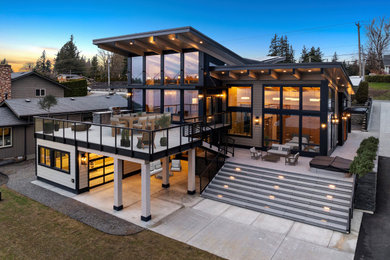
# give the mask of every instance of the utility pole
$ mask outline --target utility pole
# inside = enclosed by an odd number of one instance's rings
[[[357,25],[358,31],[358,38],[359,54],[359,76],[362,77],[362,70],[361,55],[361,51],[360,36],[360,26],[361,28],[360,22],[355,23],[356,27]]]
[[[111,63],[110,58],[108,58],[107,62],[108,64],[108,68],[107,66],[108,72],[108,86],[110,89],[110,61]]]

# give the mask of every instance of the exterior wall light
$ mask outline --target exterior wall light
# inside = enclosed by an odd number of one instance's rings
[[[200,99],[201,99],[205,96],[203,94],[199,94],[198,97]]]
[[[322,123],[321,126],[322,129],[326,129],[327,125],[328,124]]]
[[[82,165],[86,165],[87,163],[87,158],[85,153],[82,153],[81,156],[81,163]]]
[[[256,126],[258,126],[260,124],[260,120],[259,116],[256,116],[254,121]]]
[[[127,94],[127,97],[131,97],[132,95],[131,91],[130,93],[129,91]]]

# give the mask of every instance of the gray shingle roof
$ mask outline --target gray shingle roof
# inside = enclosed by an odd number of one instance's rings
[[[32,74],[32,71],[28,71],[30,72],[19,72],[11,73],[11,78],[12,80],[18,78],[22,76],[26,76],[27,75]]]
[[[385,67],[386,66],[390,66],[390,55],[384,55],[384,60],[383,58],[384,62]]]
[[[50,113],[54,114],[63,113],[68,113],[83,112],[101,110],[107,109],[110,107],[127,107],[127,99],[122,96],[118,95],[112,95],[107,97],[105,96],[94,96],[76,97],[72,98],[68,97],[64,98],[57,98],[57,105],[51,108]],[[41,115],[45,115],[48,113],[46,111],[41,109],[38,104],[39,98],[33,98],[28,102],[24,99],[11,99],[4,101],[4,104],[10,108],[14,113],[17,117],[30,116]]]
[[[56,81],[48,77],[34,71],[30,71],[26,72],[19,72],[11,73],[11,81],[15,81],[20,79],[23,78],[27,77],[31,75],[34,75],[41,78],[42,79],[46,80],[63,88],[68,89],[68,87],[63,85]]]
[[[23,125],[27,124],[27,122],[23,120],[17,118],[8,107],[0,107],[0,127],[11,126],[19,125]]]

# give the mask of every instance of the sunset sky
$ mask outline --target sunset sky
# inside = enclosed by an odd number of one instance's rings
[[[332,0],[324,2],[312,1],[247,1],[196,1],[177,1],[168,0],[164,1],[58,1],[2,1],[0,8],[0,59],[6,58],[11,65],[14,71],[18,71],[22,65],[28,62],[35,62],[45,49],[50,59],[54,59],[58,50],[73,34],[77,46],[83,55],[89,58],[97,53],[97,49],[92,43],[93,39],[154,30],[186,26],[192,26],[244,57],[259,58],[267,55],[271,37],[276,33],[287,35],[295,51],[295,57],[299,57],[303,45],[321,47],[326,59],[330,59],[335,51],[340,55],[340,59],[350,60],[356,57],[357,49],[357,33],[355,22],[360,21],[364,25],[373,18],[390,14],[390,5],[388,0],[378,1],[336,1]],[[365,29],[362,28],[362,41],[365,42]]]

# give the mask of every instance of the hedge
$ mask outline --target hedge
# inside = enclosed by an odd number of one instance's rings
[[[363,104],[368,100],[369,86],[367,81],[361,81],[359,85],[359,87],[356,93],[355,98],[358,104]]]
[[[365,76],[365,80],[368,82],[386,82],[390,83],[390,75],[372,75],[370,76]]]
[[[65,89],[65,97],[69,97],[86,96],[88,92],[87,85],[87,81],[84,79],[79,79],[77,80],[71,80],[66,82],[60,83],[63,85],[69,88],[70,89]]]
[[[379,141],[377,138],[373,137],[369,137],[369,138],[364,139],[361,143],[358,150],[357,151],[357,157],[356,155],[350,167],[350,172],[354,174],[356,174],[360,177],[362,177],[366,174],[372,171],[374,167],[374,161],[376,157],[376,154],[378,149]]]

